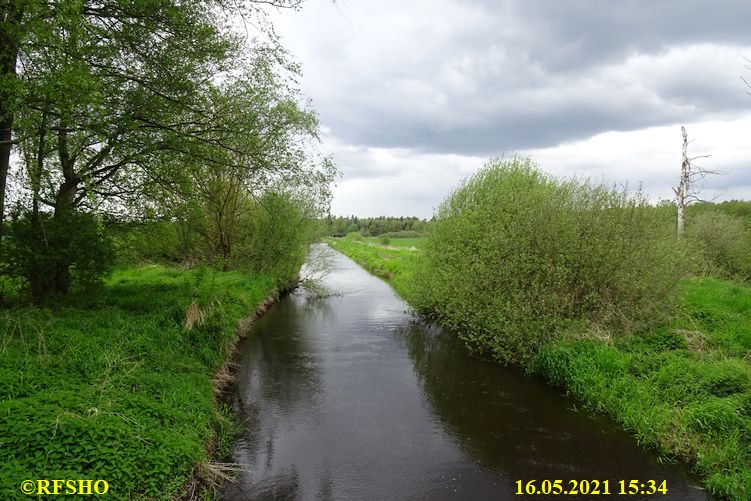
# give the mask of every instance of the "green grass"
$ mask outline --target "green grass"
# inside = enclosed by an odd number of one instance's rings
[[[721,280],[707,278],[702,280],[688,281],[684,283],[681,291],[688,318],[681,327],[685,329],[711,334],[706,340],[710,347],[720,350],[730,356],[749,359],[751,351],[751,294],[748,286]]]
[[[235,272],[222,273],[203,268],[185,271],[158,265],[117,270],[96,296],[74,297],[41,307],[18,307],[0,312],[0,427],[3,431],[0,446],[0,498],[7,499],[24,498],[18,486],[25,479],[104,479],[110,483],[110,499],[168,498],[178,493],[196,466],[208,464],[207,448],[227,453],[228,412],[216,406],[211,379],[231,351],[239,319],[248,315],[263,298],[270,294],[275,284],[274,279]],[[190,330],[185,328],[186,312],[194,301],[197,324]]]
[[[566,340],[549,342],[537,353],[531,369],[587,404],[591,409],[607,413],[625,429],[633,433],[639,442],[660,452],[663,456],[688,463],[713,495],[735,501],[751,500],[751,324],[751,288],[742,284],[708,278],[682,280],[679,289],[679,312],[662,326],[636,336],[626,337],[614,333],[610,344],[572,335]],[[337,239],[329,243],[376,275],[389,281],[397,292],[409,302],[411,293],[410,280],[418,253],[386,249],[346,240]]]
[[[406,299],[409,295],[409,286],[414,263],[418,253],[407,248],[390,248],[379,245],[364,239],[337,239],[332,238],[326,240],[330,246],[346,255],[371,273],[388,281],[399,294]]]
[[[387,247],[396,247],[410,249],[410,248],[421,249],[426,239],[424,238],[389,238],[388,241]],[[363,237],[363,241],[375,245],[383,246],[381,237]]]

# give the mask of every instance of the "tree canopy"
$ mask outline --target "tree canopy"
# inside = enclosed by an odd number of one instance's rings
[[[293,83],[300,72],[274,35],[262,6],[297,7],[298,1],[155,0],[146,2],[137,0],[9,0],[0,5],[0,76],[3,92],[0,114],[4,150],[14,147],[18,157],[11,167],[10,152],[0,149],[1,200],[8,199],[5,187],[9,170],[14,175],[12,216],[15,224],[28,225],[27,245],[37,254],[45,254],[47,266],[36,276],[27,276],[38,295],[51,290],[65,293],[71,285],[70,268],[76,263],[63,240],[55,251],[43,235],[54,225],[60,235],[74,235],[81,222],[73,213],[94,215],[107,213],[130,219],[152,215],[178,219],[201,210],[212,223],[195,226],[224,258],[230,255],[229,223],[237,224],[241,209],[270,190],[310,201],[307,208],[319,215],[326,212],[334,169],[330,160],[317,153],[318,120]],[[243,37],[234,26],[240,18],[253,27],[255,37]],[[6,210],[0,205],[0,217],[4,222]]]

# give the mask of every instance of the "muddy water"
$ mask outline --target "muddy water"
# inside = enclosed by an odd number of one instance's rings
[[[419,321],[389,287],[340,254],[329,250],[331,270],[324,280],[326,287],[339,295],[322,299],[303,289],[287,297],[264,316],[242,348],[235,405],[246,430],[234,446],[234,460],[248,465],[249,470],[224,492],[223,499],[355,499],[378,500],[407,499],[645,499],[704,500],[710,498],[676,465],[663,465],[605,419],[577,409],[576,403],[537,379],[472,358],[453,335]],[[590,480],[609,481],[611,494],[619,491],[619,480],[667,481],[668,494],[619,496],[548,495],[516,496],[517,480],[563,480],[564,489],[573,487],[569,480]]]

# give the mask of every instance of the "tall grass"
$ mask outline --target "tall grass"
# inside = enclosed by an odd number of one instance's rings
[[[751,369],[748,363],[751,346],[748,327],[751,316],[751,288],[714,279],[693,279],[682,282],[680,290],[680,312],[664,325],[639,335],[623,339],[611,346],[587,340],[557,341],[543,346],[534,360],[535,370],[553,384],[561,386],[594,409],[608,413],[626,429],[632,431],[640,442],[658,449],[663,455],[687,462],[703,480],[708,490],[721,498],[742,501],[751,498]]]

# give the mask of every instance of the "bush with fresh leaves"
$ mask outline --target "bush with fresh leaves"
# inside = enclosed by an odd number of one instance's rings
[[[113,259],[113,252],[111,242],[106,236],[100,223],[94,216],[84,213],[73,212],[61,215],[38,214],[36,222],[28,212],[10,223],[8,234],[2,239],[0,274],[10,277],[23,278],[31,287],[32,293],[37,300],[52,292],[67,292],[68,287],[85,288],[96,283],[111,270]]]
[[[718,276],[722,278],[738,278],[744,280],[751,280],[751,230],[747,229],[742,219],[716,210],[697,213],[687,221],[686,235],[689,246],[695,259],[697,268],[700,273],[706,273]]]
[[[305,201],[288,193],[269,191],[251,204],[238,220],[235,244],[230,257],[232,268],[272,276],[284,285],[295,279],[305,259],[309,246],[319,236],[319,229],[314,217],[314,212]]]
[[[146,262],[157,263],[165,262],[172,263],[189,260],[194,246],[195,236],[187,232],[185,226],[172,221],[124,222],[114,221],[106,228],[111,236],[115,253],[117,265],[138,264]]]
[[[448,197],[438,209],[416,273],[415,306],[459,333],[473,349],[485,353],[502,362],[527,364],[540,346],[558,333],[576,326],[586,328],[594,322],[604,329],[632,330],[648,323],[662,311],[681,275],[672,224],[649,207],[644,196],[579,180],[560,181],[544,174],[527,158],[493,159]]]

